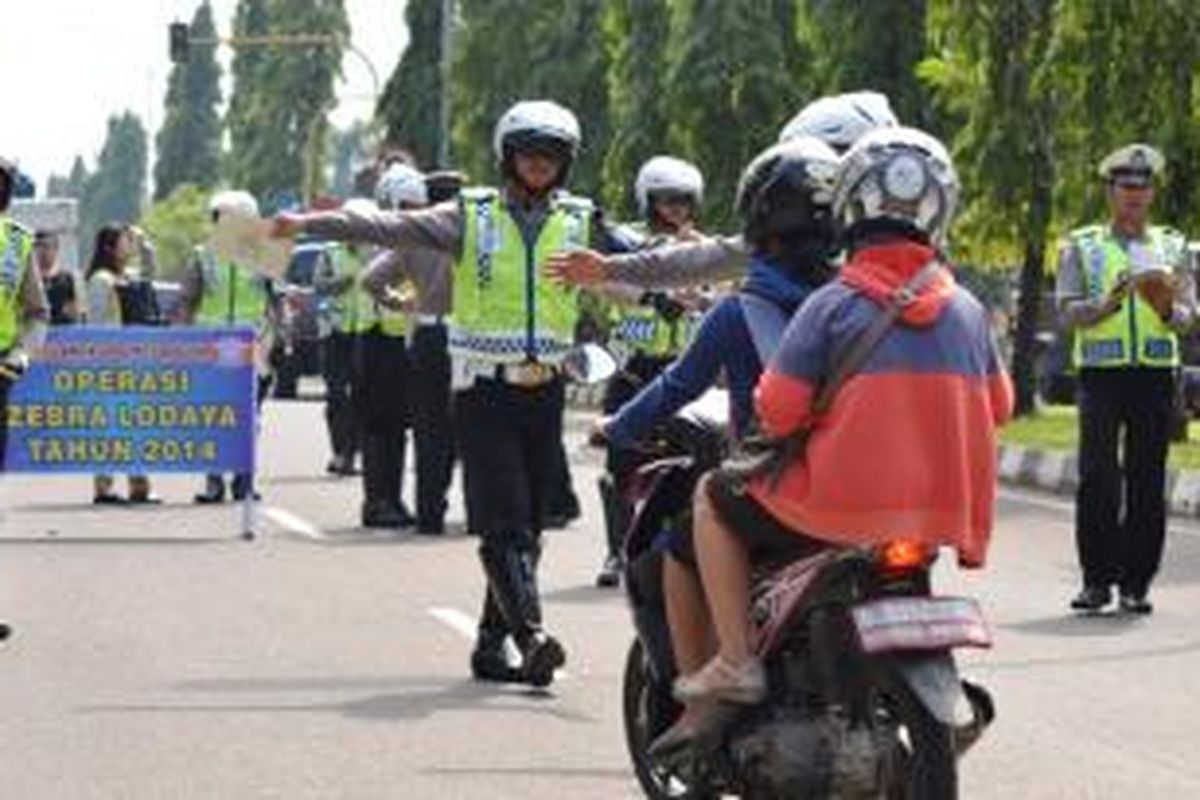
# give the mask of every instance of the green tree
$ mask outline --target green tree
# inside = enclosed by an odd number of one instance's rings
[[[475,179],[494,174],[492,134],[497,119],[512,103],[524,99],[551,99],[571,109],[580,120],[584,143],[571,180],[572,187],[584,194],[594,195],[600,185],[600,174],[608,137],[606,76],[609,63],[604,49],[595,45],[593,33],[601,27],[603,0],[583,0],[562,6],[531,0],[512,0],[503,4],[480,0],[465,0],[460,4],[462,25],[456,46],[454,73],[454,152],[462,154],[461,164]]]
[[[694,161],[703,169],[709,189],[705,212],[708,227],[718,229],[734,227],[731,203],[742,168],[755,154],[776,140],[779,128],[808,94],[803,78],[806,56],[797,38],[795,8],[789,0],[680,0],[676,13],[669,97],[672,140],[681,148],[681,155]]]
[[[1050,241],[1056,171],[1055,140],[1062,99],[1056,62],[1056,0],[933,0],[931,4],[931,32],[941,57],[929,61],[922,70],[940,97],[965,123],[955,139],[958,166],[968,190],[964,194],[968,202],[955,240],[966,254],[980,261],[1020,261],[1019,300],[1012,366],[1019,415],[1033,410],[1035,401],[1034,344],[1041,313],[1045,274],[1045,257]]]
[[[917,75],[916,68],[926,55],[926,0],[891,0],[885,3],[874,0],[805,0],[802,4],[801,36],[813,51],[814,84],[824,93],[870,89],[887,94],[898,116],[904,123],[925,129],[935,129],[927,90]]]
[[[155,242],[159,268],[158,277],[169,280],[181,278],[189,261],[194,248],[207,237],[209,226],[208,202],[210,191],[205,187],[185,183],[180,185],[166,198],[155,202],[146,212],[142,220],[142,226]]]
[[[156,135],[157,159],[154,170],[155,199],[161,199],[169,195],[178,184],[189,183],[210,187],[217,183],[220,157],[221,122],[217,107],[221,103],[220,70],[212,46],[193,47],[189,61],[174,65],[169,80],[164,123]],[[216,36],[211,7],[207,0],[197,8],[190,26],[190,37],[198,39],[211,39]]]
[[[334,82],[339,75],[343,47],[339,42],[301,47],[276,45],[239,49],[233,64],[234,88],[229,117],[231,140],[229,175],[233,183],[254,193],[266,208],[314,196],[322,187],[328,114],[334,103]],[[235,18],[234,34],[329,34],[347,38],[349,27],[342,0],[240,0]]]
[[[53,198],[57,197],[81,199],[83,195],[89,175],[81,156],[76,156],[68,176],[52,175],[48,178],[47,189],[47,197]]]
[[[608,82],[612,135],[603,165],[604,199],[608,208],[629,216],[636,212],[631,187],[636,172],[645,160],[666,150],[668,119],[664,97],[667,84],[667,50],[670,34],[670,10],[667,0],[616,0],[608,4],[604,20],[605,39],[611,61]]]
[[[146,131],[139,118],[129,111],[119,115],[111,116],[108,121],[106,138],[97,161],[96,169],[87,179],[80,204],[80,242],[86,253],[90,253],[95,232],[105,222],[132,223],[138,220],[146,193],[148,142]]]
[[[387,83],[375,113],[386,126],[385,141],[411,151],[422,166],[436,165],[441,141],[442,65],[442,16],[443,0],[408,0],[405,9],[405,18],[408,31],[408,45]]]

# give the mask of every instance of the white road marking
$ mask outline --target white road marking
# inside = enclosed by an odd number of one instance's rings
[[[317,527],[293,513],[281,508],[274,506],[262,508],[262,514],[291,533],[316,541],[327,541],[328,537]]]

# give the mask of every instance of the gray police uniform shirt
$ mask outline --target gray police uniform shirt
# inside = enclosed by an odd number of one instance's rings
[[[712,237],[693,242],[686,242],[611,256],[606,259],[606,281],[637,286],[647,289],[662,289],[679,288],[734,279],[744,276],[750,261],[749,251],[741,236],[733,237]]]
[[[1103,319],[1104,296],[1093,298],[1088,295],[1085,268],[1079,249],[1073,242],[1067,241],[1059,251],[1055,293],[1056,306],[1063,326],[1069,329],[1092,326]],[[1195,283],[1191,273],[1187,249],[1183,248],[1174,263],[1170,265],[1175,282],[1174,306],[1168,324],[1178,335],[1187,332],[1197,319],[1197,301]],[[1130,243],[1135,240],[1117,235],[1117,241],[1126,252]]]

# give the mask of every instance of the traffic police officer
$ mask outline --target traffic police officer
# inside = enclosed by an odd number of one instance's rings
[[[621,360],[622,369],[607,386],[602,405],[605,416],[611,416],[669,366],[687,342],[687,308],[668,293],[615,284],[600,293],[618,303],[609,344]],[[647,236],[641,247],[653,248],[701,238],[694,227],[703,196],[703,174],[692,163],[669,156],[654,156],[640,167],[633,190]],[[631,478],[646,458],[637,452],[609,444],[606,454],[606,473],[598,481],[605,518],[607,553],[596,579],[597,586],[608,587],[619,585],[623,540],[632,511],[626,498]]]
[[[456,407],[470,519],[482,538],[480,555],[489,588],[472,662],[473,674],[484,680],[520,679],[536,686],[548,685],[566,657],[562,645],[545,631],[536,577],[546,490],[563,429],[562,361],[572,348],[578,309],[575,292],[539,278],[540,265],[552,252],[589,245],[608,250],[626,245],[602,223],[592,202],[561,190],[581,142],[578,123],[572,112],[550,101],[524,101],[505,111],[496,126],[493,145],[505,179],[503,188],[464,189],[459,200],[421,211],[357,218],[346,214],[279,215],[275,234],[284,236],[303,231],[325,238],[366,240],[394,249],[408,272],[419,269],[407,256],[422,250],[451,254],[454,298],[448,336],[457,394]],[[504,644],[510,634],[523,657],[515,672],[506,662]]]
[[[8,212],[18,179],[16,167],[0,157],[0,474],[4,471],[7,436],[8,396],[13,383],[23,374],[28,363],[28,352],[44,338],[49,312],[39,271],[32,265],[33,234],[10,218]],[[12,629],[5,623],[0,623],[0,640],[8,638]]]
[[[270,386],[271,376],[268,358],[277,326],[277,302],[269,280],[247,266],[228,261],[222,263],[209,247],[201,245],[195,249],[193,259],[182,281],[179,300],[184,322],[204,326],[251,325],[257,330],[256,361],[258,371],[257,402],[260,406]],[[246,191],[221,191],[212,197],[208,206],[213,225],[225,214],[258,217],[259,211],[256,199]],[[205,504],[224,502],[225,482],[221,473],[207,475],[205,490],[194,497],[195,502]],[[239,473],[234,476],[230,487],[234,500],[241,500],[254,491],[251,474]]]
[[[8,213],[17,183],[16,166],[0,157],[0,472],[3,472],[7,437],[7,409],[9,389],[23,373],[28,363],[28,352],[44,338],[49,312],[40,273],[32,265],[34,234],[11,219]]]
[[[1106,182],[1111,221],[1071,231],[1060,253],[1056,287],[1057,303],[1066,327],[1075,332],[1074,363],[1079,371],[1080,478],[1076,508],[1076,540],[1084,587],[1071,603],[1073,609],[1092,613],[1111,602],[1113,585],[1118,588],[1120,609],[1141,615],[1153,611],[1147,592],[1160,564],[1165,534],[1165,471],[1176,371],[1180,363],[1179,337],[1195,320],[1195,291],[1188,269],[1186,241],[1177,230],[1148,224],[1155,179],[1164,169],[1164,158],[1147,144],[1132,144],[1114,151],[1101,162],[1099,172]]]

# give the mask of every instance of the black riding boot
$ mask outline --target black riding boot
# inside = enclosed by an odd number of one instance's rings
[[[510,664],[505,646],[509,631],[489,589],[486,593],[478,628],[477,639],[471,657],[471,669],[475,680],[489,682],[516,683],[523,681],[522,674],[520,669]]]
[[[522,655],[522,676],[527,683],[537,687],[547,686],[553,681],[554,670],[565,663],[566,656],[561,644],[542,629],[541,609],[536,580],[536,566],[539,554],[537,545],[514,537],[485,537],[480,549],[480,556],[487,576],[491,594]],[[518,542],[525,547],[518,548]]]

